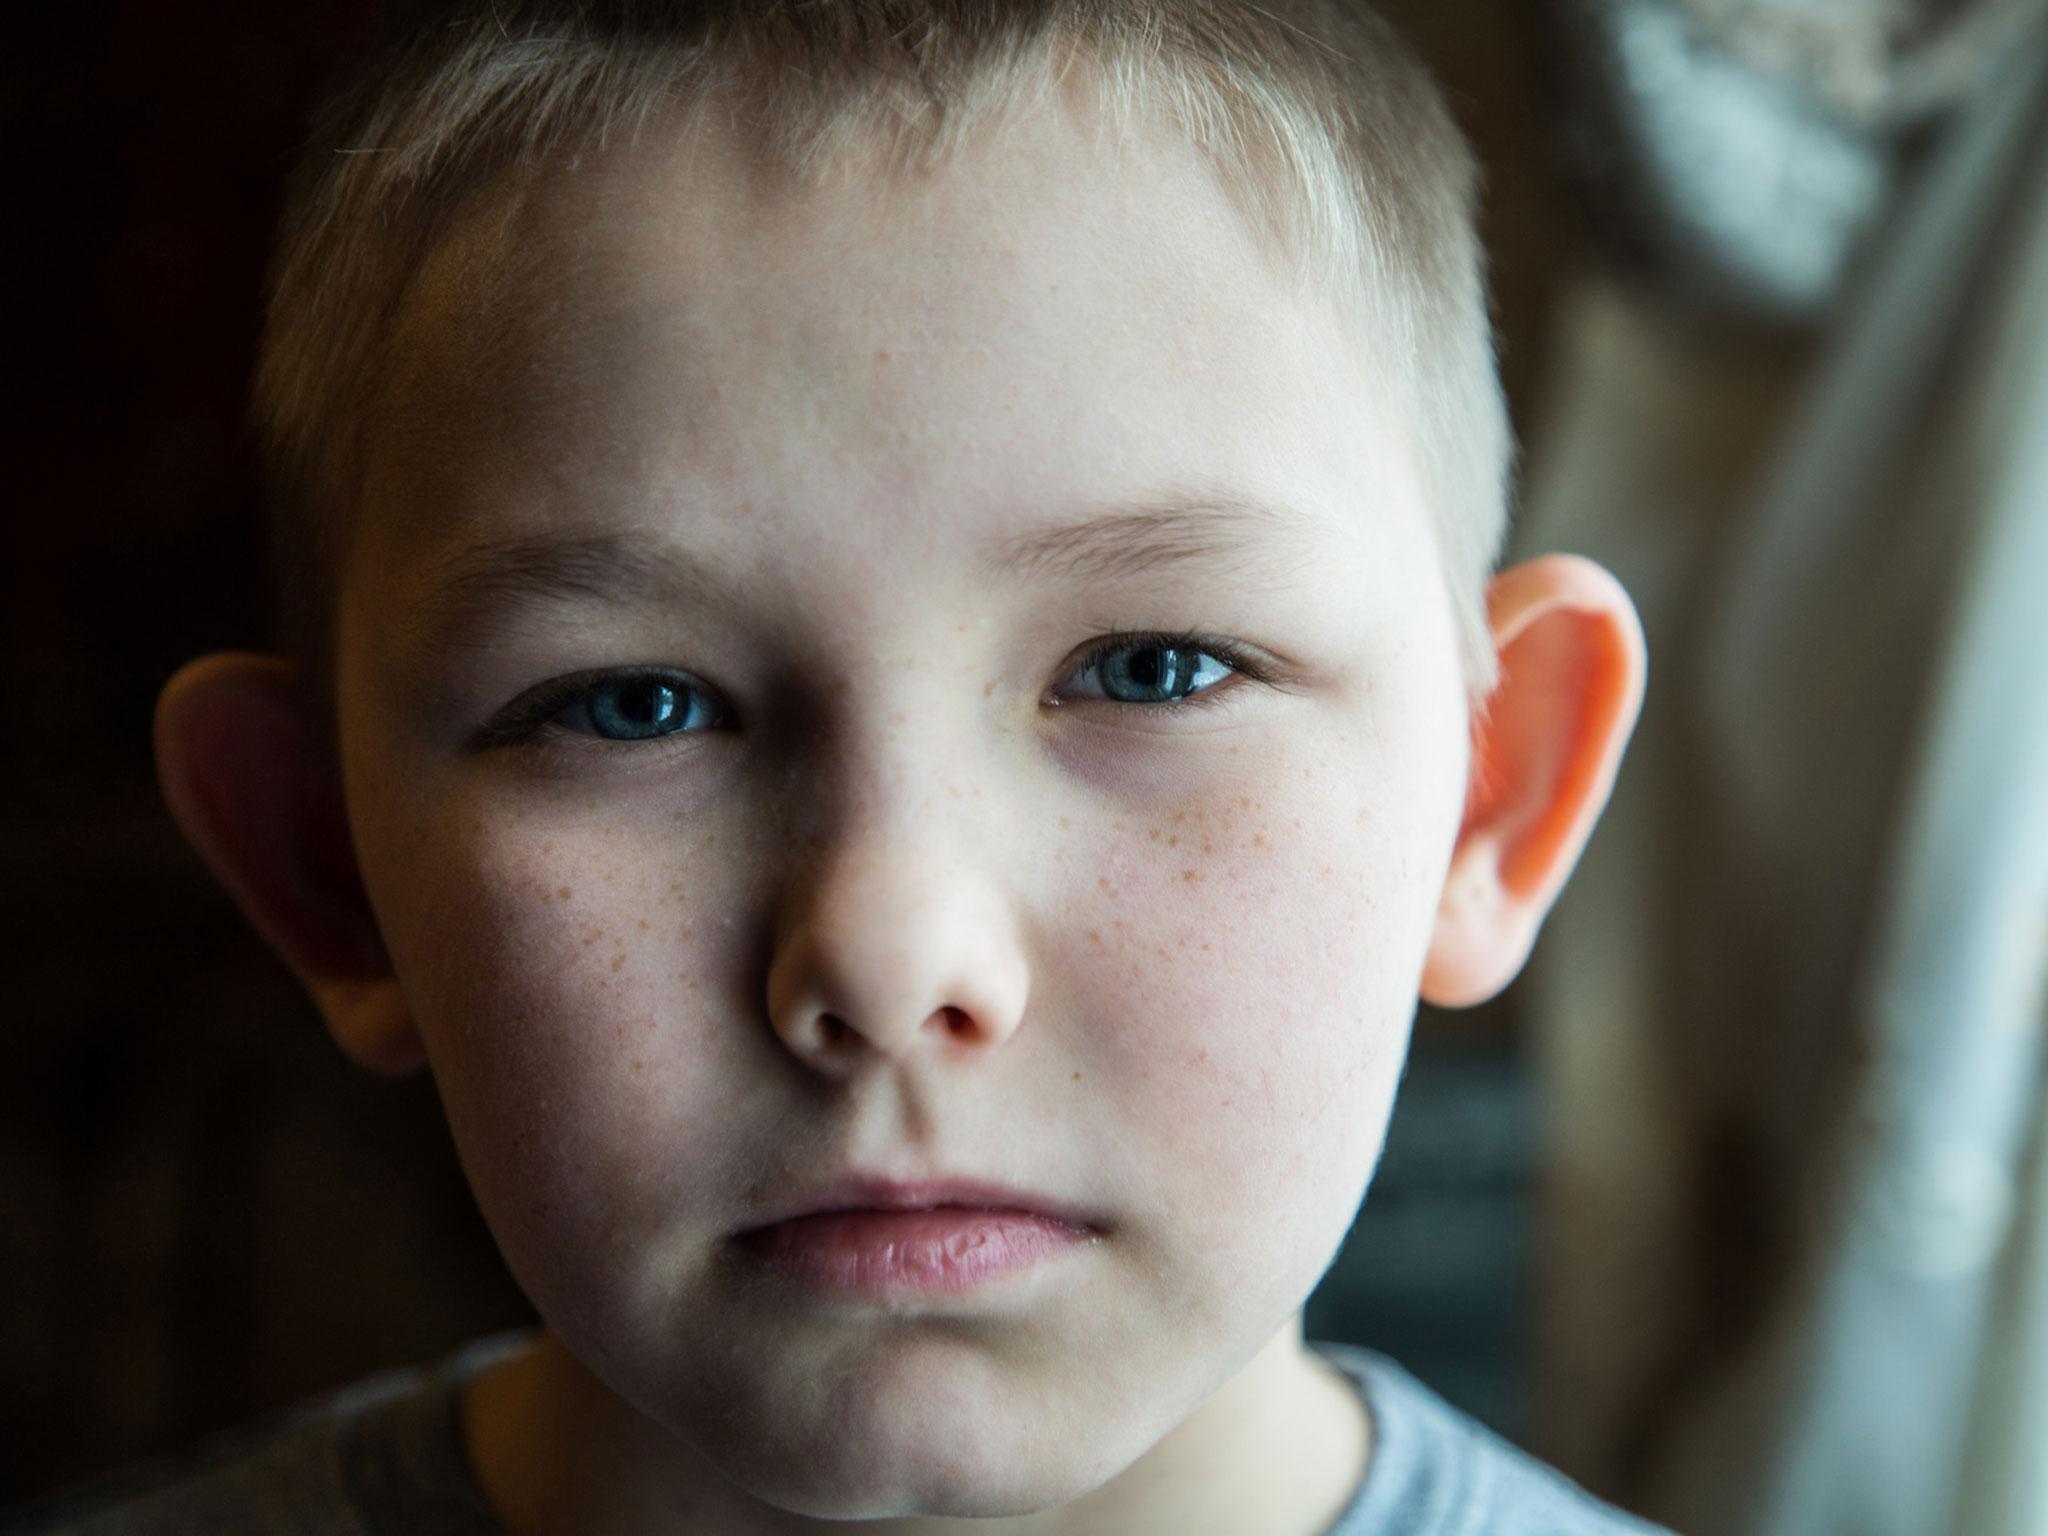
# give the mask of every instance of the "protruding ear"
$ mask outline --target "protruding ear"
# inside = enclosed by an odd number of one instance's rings
[[[283,658],[246,653],[215,653],[187,664],[169,680],[158,701],[153,729],[159,783],[179,828],[259,933],[308,989],[342,1051],[364,1067],[403,1076],[425,1064],[425,1052],[401,993],[363,887],[350,837],[337,764],[316,744],[299,708],[291,664]]]
[[[1634,605],[1616,580],[1600,566],[1577,556],[1551,554],[1498,574],[1488,591],[1489,620],[1501,660],[1501,679],[1473,725],[1473,756],[1467,801],[1423,974],[1421,996],[1435,1006],[1455,1008],[1480,1004],[1504,989],[1522,969],[1542,922],[1571,872],[1610,793],[1623,752],[1640,710],[1647,669],[1646,644]]]

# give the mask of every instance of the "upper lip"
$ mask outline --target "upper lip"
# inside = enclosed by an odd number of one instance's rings
[[[1073,1204],[987,1180],[945,1177],[907,1181],[857,1173],[804,1190],[771,1205],[751,1230],[806,1216],[845,1211],[900,1211],[947,1207],[1015,1211],[1042,1216],[1074,1227],[1092,1229],[1100,1225],[1099,1217]]]

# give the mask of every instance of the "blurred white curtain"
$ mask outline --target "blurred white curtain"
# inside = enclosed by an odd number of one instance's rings
[[[1533,432],[1517,553],[1575,549],[1606,561],[1638,597],[1651,643],[1650,696],[1610,811],[1537,949],[1528,994],[1546,1120],[1537,1407],[1544,1451],[1585,1482],[1695,1536],[2048,1536],[2048,1158],[2041,1039],[2048,974],[2048,36],[2036,30],[1932,148],[1820,341],[1688,326],[1596,281],[1572,303],[1547,419]]]

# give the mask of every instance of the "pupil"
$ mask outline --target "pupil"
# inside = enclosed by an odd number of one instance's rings
[[[1184,680],[1188,669],[1182,660],[1183,652],[1170,647],[1152,646],[1137,649],[1127,653],[1131,658],[1120,669],[1126,681],[1137,688],[1152,690],[1167,689]]]
[[[675,702],[674,690],[655,679],[639,679],[628,684],[621,700],[625,717],[636,724],[649,725],[664,723],[674,712]]]

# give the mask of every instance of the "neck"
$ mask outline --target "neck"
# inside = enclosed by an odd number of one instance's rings
[[[1093,1493],[1059,1508],[1013,1517],[964,1519],[935,1516],[864,1522],[867,1536],[1224,1536],[1254,1529],[1280,1536],[1322,1536],[1353,1496],[1370,1457],[1370,1423],[1354,1387],[1340,1372],[1305,1349],[1298,1312],[1250,1362],[1147,1453]],[[509,1536],[653,1536],[711,1528],[741,1536],[824,1536],[843,1524],[794,1515],[762,1503],[735,1486],[682,1441],[613,1394],[549,1333],[528,1350],[480,1374],[463,1391],[463,1436],[479,1486]]]

